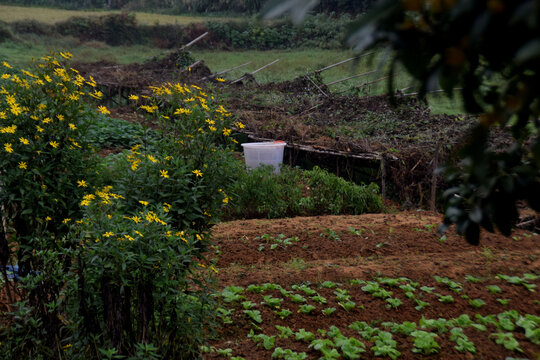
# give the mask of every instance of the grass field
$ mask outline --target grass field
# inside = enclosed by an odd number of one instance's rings
[[[71,17],[76,17],[99,16],[109,14],[119,14],[121,11],[105,11],[101,10],[91,11],[67,10],[60,9],[33,7],[27,7],[0,5],[0,20],[8,23],[28,19],[37,21],[48,24],[52,24],[66,20]],[[147,25],[162,24],[174,24],[183,25],[191,23],[203,22],[210,19],[209,17],[193,16],[184,16],[136,12],[135,11],[136,18],[138,23]],[[218,21],[231,20],[231,18],[217,17],[212,17],[211,21]]]

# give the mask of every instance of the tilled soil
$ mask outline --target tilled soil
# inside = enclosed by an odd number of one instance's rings
[[[242,220],[219,224],[214,227],[215,251],[220,289],[232,285],[244,287],[255,284],[274,283],[289,291],[304,295],[306,303],[295,303],[278,289],[256,293],[244,291],[243,296],[254,303],[261,314],[262,322],[256,323],[246,316],[239,301],[221,304],[226,309],[235,309],[230,318],[232,322],[221,329],[219,338],[211,343],[218,349],[232,348],[232,355],[250,359],[270,359],[274,350],[267,350],[247,336],[252,329],[255,334],[278,335],[275,325],[288,326],[294,331],[301,329],[313,332],[318,338],[326,338],[316,330],[337,326],[344,336],[356,338],[366,344],[366,351],[361,358],[376,358],[371,350],[373,343],[347,327],[356,321],[363,321],[382,330],[390,331],[381,324],[390,321],[397,323],[415,322],[420,329],[420,319],[454,319],[466,313],[474,322],[476,314],[484,316],[515,310],[521,315],[529,314],[540,316],[540,303],[537,293],[499,278],[497,274],[524,276],[525,273],[540,274],[540,236],[527,231],[517,230],[511,239],[497,234],[483,233],[479,246],[468,245],[462,237],[450,232],[443,237],[436,231],[442,217],[435,213],[412,211],[395,214],[373,214],[357,216],[326,216],[271,220]],[[431,355],[413,353],[413,337],[393,333],[401,359],[503,359],[507,357],[537,359],[540,355],[540,348],[525,337],[523,329],[516,328],[513,333],[523,352],[511,351],[496,343],[492,333],[508,332],[488,324],[486,331],[480,331],[464,326],[465,333],[476,347],[476,354],[463,353],[456,350],[448,329],[439,331],[436,340],[442,349]],[[408,298],[399,286],[409,282],[403,278],[397,285],[383,285],[402,304],[393,309],[383,298],[373,296],[361,289],[367,282],[382,277],[398,278],[403,276],[413,285],[433,287],[431,292],[415,290],[416,298],[429,304],[421,309],[414,309],[419,304],[412,298]],[[306,353],[308,359],[318,359],[322,353],[308,347],[309,343],[296,340],[294,335],[288,338],[276,338],[275,346]],[[347,291],[356,306],[348,311],[338,303],[335,289],[321,286],[326,281],[336,282],[339,289]],[[284,318],[276,315],[276,310],[264,304],[264,295],[284,299],[279,310],[289,309],[292,314]],[[327,300],[326,304],[317,303],[297,289],[291,287],[296,284],[306,284]],[[459,284],[459,290],[437,281],[434,276],[450,279]],[[273,239],[294,238],[289,245],[278,245],[272,250]],[[313,304],[316,308],[307,315],[299,310],[302,304]],[[487,285],[497,285],[502,292],[492,293],[487,290]],[[452,303],[444,303],[439,300],[443,295],[452,295]],[[469,302],[481,298],[485,304],[477,308]],[[323,315],[322,310],[331,307],[337,310],[331,315]],[[540,279],[530,280],[531,286],[539,286]],[[220,358],[216,351],[205,358]],[[503,306],[504,299],[511,299]],[[479,279],[474,283],[471,276]],[[354,279],[363,280],[355,284]]]

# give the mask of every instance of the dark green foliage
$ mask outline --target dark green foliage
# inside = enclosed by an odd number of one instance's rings
[[[10,29],[7,25],[2,22],[0,22],[0,43],[5,42],[3,41],[11,40],[13,39],[13,35]]]
[[[225,216],[233,218],[267,217],[272,218],[303,215],[338,214],[359,214],[367,212],[376,212],[382,210],[382,203],[378,193],[378,188],[376,184],[364,185],[358,185],[347,181],[317,167],[309,171],[305,171],[283,167],[279,175],[273,175],[273,168],[260,167],[248,173],[243,172],[231,187],[232,200]]]
[[[302,26],[296,26],[288,21],[281,21],[266,23],[254,19],[250,20],[240,20],[232,22],[220,22],[210,21],[204,24],[174,25],[138,25],[134,14],[127,14],[123,13],[96,17],[73,17],[52,26],[34,21],[18,21],[6,26],[0,25],[0,38],[11,39],[11,33],[18,34],[26,34],[30,33],[49,36],[72,36],[77,38],[81,41],[101,41],[113,46],[137,44],[145,44],[162,48],[179,48],[208,30],[209,36],[195,44],[193,48],[253,49],[260,50],[298,48],[319,48],[332,49],[344,47],[344,33],[353,19],[348,15],[333,19],[323,15],[318,15],[308,18]],[[179,67],[193,63],[187,60],[179,62]]]
[[[77,37],[83,41],[95,40],[105,42],[110,45],[120,45],[140,43],[140,37],[136,23],[135,15],[123,13],[121,14],[114,14],[96,17],[74,17],[62,22],[56,23],[55,28],[58,33],[65,36],[69,35]]]

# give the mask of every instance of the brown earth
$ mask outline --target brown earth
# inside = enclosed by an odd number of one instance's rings
[[[219,224],[214,227],[215,243],[215,258],[220,288],[232,285],[246,287],[252,284],[276,283],[290,291],[293,284],[307,284],[328,300],[328,304],[322,305],[306,298],[316,309],[308,315],[299,312],[300,305],[281,295],[279,290],[267,291],[261,294],[246,292],[242,295],[254,303],[262,315],[263,323],[255,324],[244,314],[239,302],[223,303],[222,307],[235,309],[231,324],[222,328],[218,339],[211,342],[218,349],[231,348],[233,356],[241,356],[247,359],[270,359],[273,353],[247,337],[252,328],[256,334],[277,335],[275,325],[288,326],[295,332],[302,328],[317,334],[317,329],[328,329],[335,324],[346,337],[354,336],[367,346],[363,358],[375,358],[371,349],[373,343],[362,339],[357,332],[347,327],[355,321],[363,321],[388,331],[380,324],[385,321],[400,323],[411,321],[419,325],[420,319],[454,318],[466,313],[474,320],[475,314],[488,315],[515,309],[521,315],[532,314],[540,317],[540,304],[538,294],[518,285],[513,285],[495,277],[499,274],[522,276],[526,273],[540,274],[540,235],[521,230],[515,232],[512,239],[497,234],[483,233],[479,247],[470,245],[461,237],[449,231],[442,240],[436,229],[442,217],[435,213],[411,211],[395,214],[373,214],[357,216],[326,216],[271,220],[241,220]],[[465,328],[465,333],[476,346],[477,354],[460,353],[456,350],[448,332],[440,333],[436,340],[441,347],[439,353],[428,356],[412,353],[413,339],[404,335],[392,334],[403,359],[503,359],[507,357],[540,359],[540,347],[527,340],[521,328],[513,332],[521,347],[523,353],[507,350],[488,335],[500,331],[490,324],[486,332]],[[371,280],[381,277],[405,277],[422,286],[436,287],[432,293],[416,292],[429,305],[420,311],[415,309],[416,303],[397,287],[383,286],[403,303],[393,310],[380,298],[376,298],[361,290],[362,285],[351,285],[351,279]],[[348,312],[338,304],[333,290],[321,287],[322,282],[331,280],[340,284],[340,288],[348,291],[356,307]],[[309,359],[317,359],[322,355],[293,337],[286,339],[277,338],[275,346],[307,353]],[[284,299],[281,308],[291,310],[292,314],[284,320],[276,315],[269,306],[262,305],[263,296],[270,295]],[[269,248],[275,241],[258,238],[265,234],[275,237],[282,233],[285,238],[298,237],[298,241],[288,246],[278,246],[273,250]],[[461,284],[462,290],[456,293],[434,279],[435,275],[449,278]],[[486,304],[478,309],[470,305],[468,300],[481,298]],[[454,296],[451,304],[439,302],[437,294]],[[487,290],[486,285],[498,285],[503,292],[494,295]],[[331,306],[337,309],[331,316],[323,315],[320,310]],[[466,279],[466,275],[482,278],[482,282],[474,283]],[[511,299],[505,307],[496,298]],[[220,358],[215,352],[205,358]],[[538,287],[540,281],[538,277],[532,283]],[[362,233],[353,234],[351,228]]]

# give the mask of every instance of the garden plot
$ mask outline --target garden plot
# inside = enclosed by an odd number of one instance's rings
[[[537,358],[540,353],[540,305],[536,290],[540,282],[539,235],[525,231],[517,231],[511,240],[496,234],[483,234],[480,247],[471,246],[453,233],[437,234],[438,215],[425,212],[352,216],[328,216],[273,220],[246,220],[220,224],[214,228],[215,240],[213,254],[220,282],[218,319],[224,325],[217,338],[205,349],[205,358],[286,359],[388,358],[396,359],[441,358],[443,353],[445,359],[496,358]]]

